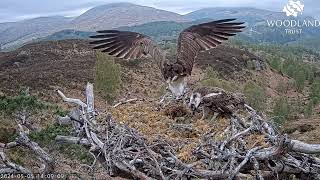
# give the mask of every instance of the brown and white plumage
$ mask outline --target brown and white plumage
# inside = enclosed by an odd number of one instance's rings
[[[231,115],[241,108],[244,108],[245,102],[244,96],[241,94],[237,93],[233,93],[227,92],[222,89],[214,87],[202,87],[197,89],[192,93],[190,98],[189,107],[194,111],[200,108],[203,108],[204,114],[205,117],[208,111],[215,113],[226,115]]]
[[[169,84],[169,88],[175,96],[179,96],[183,95],[186,86],[185,77],[191,75],[195,59],[199,53],[216,47],[231,36],[234,36],[237,32],[241,32],[244,26],[240,26],[244,23],[232,22],[236,19],[225,19],[222,20],[205,23],[192,26],[182,31],[179,36],[177,48],[177,59],[173,62],[166,59],[165,52],[149,37],[139,33],[133,32],[112,30],[98,31],[99,34],[90,37],[99,40],[92,41],[91,44],[95,45],[94,49],[100,49],[104,52],[112,56],[128,60],[144,57],[148,55],[156,60],[162,73],[164,79]]]

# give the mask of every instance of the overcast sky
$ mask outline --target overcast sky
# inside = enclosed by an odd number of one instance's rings
[[[19,20],[28,19],[38,17],[59,15],[71,17],[80,15],[89,9],[96,6],[116,2],[129,2],[141,5],[149,6],[157,8],[171,11],[183,14],[199,9],[209,7],[253,7],[267,9],[277,11],[281,11],[283,7],[289,0],[217,0],[0,0],[0,22],[18,21]],[[305,5],[305,13],[312,14],[320,18],[320,0],[301,0]]]

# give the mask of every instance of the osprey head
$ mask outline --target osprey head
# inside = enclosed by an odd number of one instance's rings
[[[171,79],[169,79],[167,80],[168,86],[171,92],[172,92],[174,96],[178,98],[182,97],[185,93],[186,85],[185,77],[183,76],[176,76]]]
[[[201,103],[202,99],[202,95],[199,93],[192,93],[190,97],[189,104],[188,103],[189,108],[193,111],[196,111],[199,107]]]
[[[173,94],[174,96],[179,98],[185,94],[186,85],[186,81],[185,80],[186,74],[182,65],[177,63],[172,63],[168,62],[164,64],[163,69],[163,75],[167,82],[170,90]]]

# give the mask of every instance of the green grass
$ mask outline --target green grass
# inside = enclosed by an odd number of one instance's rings
[[[57,145],[57,147],[58,151],[64,154],[69,158],[72,159],[76,159],[80,161],[81,163],[90,164],[92,163],[93,159],[93,157],[88,153],[88,149],[87,149],[81,145],[75,144],[70,145],[66,144],[62,145]]]
[[[51,125],[44,129],[41,129],[43,130],[36,132],[38,131],[31,132],[29,136],[31,140],[32,140],[39,143],[40,145],[45,146],[55,143],[55,137],[58,135],[62,135],[66,136],[70,134],[71,130],[70,131],[70,127],[66,126],[61,126],[57,124],[53,124],[55,125]]]

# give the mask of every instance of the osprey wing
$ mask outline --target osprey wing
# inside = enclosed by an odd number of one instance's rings
[[[184,65],[185,70],[188,75],[191,75],[192,70],[195,59],[199,52],[211,49],[216,47],[224,41],[228,40],[229,37],[237,34],[235,33],[241,32],[245,26],[241,26],[245,23],[241,22],[232,22],[237,19],[225,19],[201,24],[192,26],[188,28],[181,32],[178,41],[177,57],[177,61]]]
[[[89,42],[94,45],[93,49],[100,49],[104,52],[112,56],[119,58],[128,60],[141,58],[150,55],[157,61],[160,68],[165,58],[165,54],[159,46],[149,37],[145,35],[139,33],[126,31],[108,30],[101,31],[97,31],[98,35],[89,37],[96,40]]]

